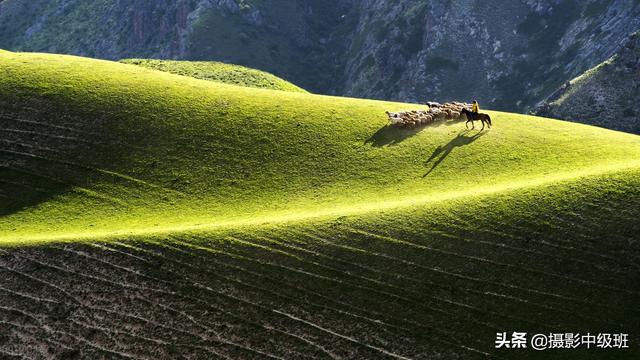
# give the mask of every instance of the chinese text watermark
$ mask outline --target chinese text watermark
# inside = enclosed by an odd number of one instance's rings
[[[625,349],[629,348],[628,334],[622,333],[602,333],[594,334],[588,333],[584,334],[574,333],[562,333],[530,334],[523,332],[496,332],[495,349],[531,349],[540,351],[550,349],[574,349],[579,348],[592,349]]]

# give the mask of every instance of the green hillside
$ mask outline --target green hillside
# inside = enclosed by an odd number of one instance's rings
[[[122,63],[141,66],[147,68],[200,79],[248,87],[297,92],[306,92],[306,91],[290,83],[271,74],[265,72],[236,65],[217,62],[202,62],[161,60],[141,59],[126,59],[121,61]]]
[[[388,127],[385,111],[423,108],[419,105],[333,97],[250,88],[200,80],[123,64],[59,55],[1,53],[0,64],[0,254],[0,271],[5,275],[0,300],[9,310],[0,310],[0,320],[13,330],[8,338],[17,346],[0,350],[37,357],[42,347],[67,351],[61,344],[83,344],[83,357],[173,357],[177,354],[229,358],[472,358],[493,355],[503,358],[541,358],[541,353],[494,350],[495,332],[638,332],[640,285],[640,137],[578,124],[509,113],[490,112],[495,127],[488,131],[466,131],[460,122],[409,130]],[[551,354],[583,360],[603,353],[578,350]],[[633,358],[638,351],[613,350],[611,358]],[[24,339],[43,342],[38,348]]]

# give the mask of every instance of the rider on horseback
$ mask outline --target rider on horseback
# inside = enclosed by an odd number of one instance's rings
[[[477,100],[473,100],[471,108],[471,112],[478,113],[479,113],[480,109]]]
[[[482,125],[482,130],[484,130],[486,124],[490,129],[492,125],[491,117],[487,114],[479,113],[479,108],[478,101],[474,100],[470,109],[466,107],[461,110],[461,116],[465,116],[467,120],[465,125],[468,129],[468,124],[471,123],[473,129],[475,128],[474,121],[481,121]]]

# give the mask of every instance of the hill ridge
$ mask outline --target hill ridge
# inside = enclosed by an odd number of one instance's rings
[[[124,64],[134,65],[150,69],[193,78],[234,85],[265,89],[307,93],[307,91],[287,81],[267,72],[237,65],[214,61],[196,61],[174,60],[139,59],[125,59],[118,61]]]
[[[533,190],[537,188],[564,184],[577,183],[581,180],[593,177],[618,174],[640,169],[640,160],[633,162],[602,165],[578,170],[564,174],[556,174],[528,180],[517,183],[499,184],[489,189],[475,189],[444,194],[439,196],[429,195],[417,196],[413,198],[403,198],[396,200],[386,200],[368,203],[357,203],[350,207],[344,207],[332,208],[301,213],[296,211],[292,214],[287,213],[281,214],[257,214],[249,218],[203,224],[187,224],[165,228],[159,227],[150,227],[129,231],[125,230],[106,233],[97,232],[93,233],[89,232],[56,236],[49,235],[12,238],[10,236],[0,240],[0,246],[15,246],[25,242],[37,244],[73,241],[107,241],[125,236],[130,238],[155,237],[194,232],[206,232],[214,230],[237,229],[244,227],[281,225],[314,220],[319,221],[348,216],[359,216],[368,213],[382,212],[424,206],[434,206],[449,201],[463,201],[467,198],[484,198],[520,190]]]
[[[640,96],[640,32],[632,33],[618,52],[610,58],[566,83],[553,94],[539,104],[533,112],[538,115],[560,118],[633,133],[640,134],[640,124],[638,120],[640,109],[637,100]]]

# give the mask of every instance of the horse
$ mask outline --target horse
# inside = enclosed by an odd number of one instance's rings
[[[481,121],[482,125],[482,127],[481,132],[485,127],[485,123],[490,129],[492,125],[492,124],[490,116],[488,114],[472,112],[465,108],[463,108],[461,112],[461,116],[465,115],[467,119],[465,125],[468,129],[468,123],[472,123],[472,129],[476,128],[474,127],[474,121]]]

